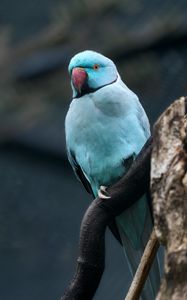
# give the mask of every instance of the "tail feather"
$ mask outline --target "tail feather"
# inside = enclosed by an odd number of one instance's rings
[[[153,227],[151,215],[147,201],[145,197],[138,200],[140,201],[138,207],[136,204],[134,205],[126,211],[122,213],[119,217],[116,218],[116,221],[119,231],[123,245],[125,254],[132,276],[134,275],[140,262],[142,256],[146,245],[149,239]],[[160,271],[158,258],[157,255],[152,266],[148,277],[141,295],[141,300],[154,300],[158,291],[160,283]],[[140,208],[141,201],[145,210],[143,226],[139,223],[142,219],[138,216],[143,213]],[[131,234],[127,229],[129,221],[130,222]],[[140,232],[140,228],[143,228],[141,235]]]

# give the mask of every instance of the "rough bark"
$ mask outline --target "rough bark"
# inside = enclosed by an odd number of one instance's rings
[[[153,208],[155,224],[155,231],[158,239],[165,247],[164,278],[163,278],[160,290],[156,299],[159,300],[179,300],[187,299],[187,125],[186,106],[187,100],[183,97],[171,105],[160,117],[154,127],[152,156],[151,163],[151,186],[153,202]]]

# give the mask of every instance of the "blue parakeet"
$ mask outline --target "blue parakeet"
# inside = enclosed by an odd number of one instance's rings
[[[71,103],[66,117],[65,124],[66,141],[68,158],[79,180],[81,180],[87,191],[95,197],[100,196],[105,202],[109,196],[105,188],[119,180],[129,168],[134,159],[140,151],[150,135],[150,128],[147,116],[137,97],[124,83],[121,79],[116,67],[112,60],[94,51],[87,50],[77,54],[71,59],[69,66],[69,71],[71,78],[71,84],[73,92],[73,99]],[[130,208],[126,210],[119,216],[115,220],[111,227],[112,231],[122,244],[132,275],[134,274],[139,263],[153,226],[150,209],[145,195]],[[154,299],[159,287],[160,279],[159,266],[156,258],[142,293],[142,299],[146,300],[150,300]]]

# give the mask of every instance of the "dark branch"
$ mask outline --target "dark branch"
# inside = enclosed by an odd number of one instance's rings
[[[77,260],[77,265],[74,277],[61,300],[88,300],[92,299],[98,286],[104,270],[105,258],[105,234],[106,228],[114,218],[135,203],[144,193],[149,192],[150,174],[150,162],[152,147],[152,137],[147,142],[127,173],[115,184],[107,189],[111,197],[110,199],[102,200],[98,198],[93,201],[85,213],[82,223],[80,233],[79,256]],[[185,98],[185,115],[187,112],[187,98]]]
[[[105,260],[105,232],[107,226],[113,218],[120,214],[126,209],[127,209],[138,200],[139,200],[141,196],[149,190],[150,174],[150,161],[152,145],[152,139],[150,138],[132,165],[127,174],[120,179],[117,183],[107,189],[111,197],[110,199],[102,200],[97,198],[91,203],[84,216],[81,227],[80,233],[79,256],[77,260],[77,267],[72,282],[66,290],[64,295],[60,300],[88,300],[92,298],[97,288],[104,270]]]

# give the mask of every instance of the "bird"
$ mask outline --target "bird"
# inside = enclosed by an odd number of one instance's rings
[[[85,188],[94,198],[99,197],[105,202],[110,196],[106,188],[118,181],[128,170],[136,157],[150,136],[150,126],[148,118],[136,94],[128,88],[126,84],[122,81],[115,64],[111,59],[95,51],[89,50],[85,50],[74,55],[70,61],[68,68],[73,95],[65,120],[65,131],[67,155],[70,163],[78,179],[81,181]],[[145,194],[134,204],[119,215],[115,219],[110,225],[110,229],[118,240],[122,244],[131,275],[134,276],[153,227],[153,222],[149,204]],[[160,271],[158,258],[156,257],[141,295],[141,300],[150,300],[155,299],[160,283]]]

